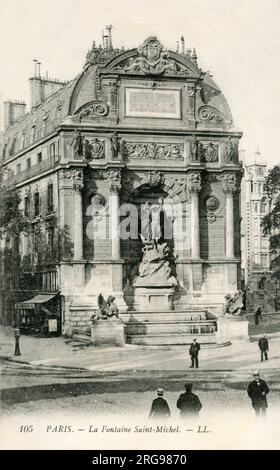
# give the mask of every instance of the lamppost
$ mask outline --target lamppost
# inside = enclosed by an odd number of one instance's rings
[[[21,354],[19,344],[20,333],[20,329],[18,328],[14,328],[15,345],[15,350],[14,355],[16,356],[20,356]]]
[[[276,278],[275,283],[275,310],[277,313],[278,309],[278,281]]]

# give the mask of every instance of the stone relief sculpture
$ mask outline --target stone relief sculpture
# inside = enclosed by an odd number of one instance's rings
[[[159,284],[174,280],[174,284],[176,284],[176,279],[172,276],[170,264],[167,258],[170,254],[170,250],[166,242],[160,243],[155,240],[143,241],[144,245],[142,249],[143,257],[141,262],[139,266],[139,278],[145,278],[146,282],[150,284],[153,283]]]
[[[80,158],[82,151],[83,138],[80,132],[76,129],[73,135],[71,143],[73,153],[73,157],[76,158]]]
[[[215,108],[210,106],[203,106],[199,108],[198,112],[198,116],[200,120],[205,121],[213,121],[224,122],[225,120],[225,116],[219,111]]]
[[[126,158],[151,159],[183,159],[183,151],[184,149],[183,144],[168,144],[146,143],[135,143],[125,142],[124,153]]]
[[[160,75],[166,72],[167,73],[178,75],[188,75],[190,70],[186,67],[170,59],[168,52],[164,50],[162,45],[154,35],[145,40],[143,44],[137,49],[138,55],[125,61],[122,66],[118,64],[117,70],[121,69],[125,72],[142,72],[146,74]]]
[[[228,140],[225,146],[225,150],[224,152],[225,158],[225,162],[228,163],[233,163],[234,161],[235,150],[236,146],[235,145],[232,141],[231,137],[229,136]]]
[[[198,148],[198,150],[200,161],[210,162],[214,162],[218,161],[218,145],[211,142],[204,143],[200,142]]]
[[[123,142],[122,138],[118,135],[116,131],[112,134],[112,135],[110,139],[111,144],[112,154],[113,158],[117,158],[121,156],[122,152]]]
[[[104,159],[105,157],[105,142],[97,138],[92,138],[94,139],[84,139],[83,146],[83,154],[87,160],[95,159],[94,160],[100,159]]]

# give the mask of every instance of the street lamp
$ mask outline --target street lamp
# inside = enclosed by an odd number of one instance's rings
[[[21,354],[19,344],[20,333],[20,329],[18,328],[14,328],[15,345],[15,350],[14,355],[16,356],[20,356]]]

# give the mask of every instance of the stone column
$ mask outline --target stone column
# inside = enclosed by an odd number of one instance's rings
[[[236,178],[235,174],[227,173],[223,175],[223,189],[225,196],[225,200],[226,222],[225,226],[226,234],[226,243],[225,256],[228,258],[234,258],[234,205],[233,196],[236,190]]]
[[[111,244],[112,254],[112,260],[120,260],[121,256],[121,249],[119,229],[119,225],[120,221],[119,216],[119,194],[121,187],[121,175],[119,170],[115,171],[111,170],[109,175],[110,185],[110,210],[111,228],[110,226],[111,234],[111,240],[112,246]]]
[[[83,259],[83,217],[82,196],[82,192],[83,186],[82,177],[80,174],[76,173],[73,180],[73,225],[74,229],[73,233],[74,249],[74,260],[78,261]]]
[[[199,192],[201,189],[201,178],[200,173],[196,172],[188,174],[188,191],[190,195],[191,201],[191,247],[192,259],[196,259],[200,258],[200,239],[199,216]]]

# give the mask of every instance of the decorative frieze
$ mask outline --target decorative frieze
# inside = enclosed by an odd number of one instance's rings
[[[184,146],[183,144],[167,143],[169,144],[161,143],[141,143],[125,142],[124,148],[124,152],[125,158],[138,159],[153,159],[170,160],[174,160],[183,159]]]

